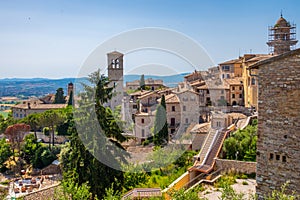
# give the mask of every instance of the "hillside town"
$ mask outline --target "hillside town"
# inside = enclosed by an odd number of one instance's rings
[[[105,132],[107,127],[101,127],[101,117],[108,116],[123,124],[108,133],[109,141],[119,142],[120,146],[130,155],[127,161],[141,167],[156,160],[150,155],[158,149],[170,146],[183,147],[185,151],[195,152],[186,162],[190,163],[170,182],[162,186],[151,187],[146,184],[134,184],[122,191],[119,197],[123,199],[147,199],[151,197],[161,199],[175,199],[172,192],[182,190],[187,194],[196,191],[197,198],[218,199],[222,193],[212,188],[231,173],[242,174],[250,178],[237,180],[242,185],[249,185],[246,192],[249,197],[256,194],[258,199],[263,199],[274,190],[278,190],[288,182],[286,190],[291,193],[300,194],[299,133],[300,59],[300,49],[296,49],[296,25],[290,23],[281,15],[274,25],[270,26],[267,44],[270,49],[269,53],[263,54],[250,53],[226,60],[216,66],[208,66],[206,71],[192,71],[175,87],[167,87],[161,79],[144,78],[143,73],[138,81],[124,82],[124,74],[126,55],[118,51],[107,52],[107,79],[100,79],[95,86],[95,100],[93,104],[100,127]],[[57,199],[52,197],[65,178],[67,172],[71,173],[70,166],[85,169],[77,173],[79,178],[86,180],[80,173],[93,171],[90,163],[91,155],[82,150],[78,140],[78,134],[68,132],[77,128],[71,109],[89,108],[90,102],[76,90],[77,84],[70,82],[65,95],[61,87],[55,92],[39,98],[20,100],[13,97],[1,97],[1,110],[8,112],[6,119],[10,119],[12,124],[3,118],[1,125],[3,144],[12,145],[14,149],[0,165],[2,170],[0,186],[7,189],[6,200],[21,197],[25,199]],[[243,150],[231,148],[228,141],[243,131],[248,132],[251,128],[256,129]],[[50,147],[49,156],[54,158],[47,162],[40,163],[39,159],[45,154],[37,154],[38,148],[29,153],[26,151],[29,134],[34,135],[30,141],[43,148]],[[106,97],[98,98],[97,94],[105,96],[107,89],[111,89],[111,99],[105,101]],[[36,116],[41,119],[41,124],[31,122],[29,116]],[[83,135],[80,140],[91,142],[93,135],[87,140]],[[102,93],[98,94],[96,89],[103,84]],[[82,199],[94,199],[94,194],[89,197],[82,197]],[[76,160],[73,164],[66,158]],[[58,109],[62,115],[54,114]],[[105,182],[110,184],[114,177]],[[49,115],[56,119],[50,121]],[[109,172],[109,166],[103,169]],[[111,171],[117,177],[117,171]],[[162,167],[157,169],[162,174]],[[62,151],[56,152],[59,146]],[[111,120],[108,124],[115,124]],[[92,86],[86,85],[85,89]],[[133,176],[128,180],[134,180]]]

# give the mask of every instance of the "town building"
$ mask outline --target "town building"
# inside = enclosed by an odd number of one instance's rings
[[[250,75],[254,69],[258,72],[255,75],[259,77],[258,107],[258,130],[257,153],[257,169],[256,178],[257,184],[256,191],[260,199],[269,194],[275,189],[280,189],[281,185],[290,180],[287,192],[294,191],[300,194],[300,164],[299,160],[300,156],[300,120],[299,116],[300,110],[300,103],[299,99],[300,93],[300,48],[259,62],[249,67]]]
[[[219,78],[226,79],[237,77],[241,77],[242,75],[243,70],[242,69],[242,58],[240,57],[237,59],[235,59],[224,62],[219,64],[219,68],[221,77]]]
[[[145,86],[148,88],[153,91],[161,88],[165,87],[163,83],[163,80],[159,79],[155,79],[149,78],[147,79],[145,79]],[[140,80],[135,80],[131,82],[126,82],[126,91],[131,90],[136,90],[140,89]]]
[[[31,114],[37,113],[41,113],[46,111],[49,110],[64,108],[68,105],[66,104],[44,104],[42,101],[38,100],[27,100],[29,101],[24,101],[11,107],[12,112],[12,116],[16,119],[21,119]]]

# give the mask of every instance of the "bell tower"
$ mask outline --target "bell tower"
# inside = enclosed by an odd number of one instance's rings
[[[115,88],[114,89],[113,92],[113,96],[111,100],[110,105],[111,109],[114,109],[117,105],[121,105],[122,104],[123,92],[123,56],[125,56],[121,53],[116,51],[112,51],[114,52],[107,53],[108,76],[108,77],[110,81],[110,86]]]
[[[269,51],[270,53],[274,53],[276,55],[282,54],[291,50],[295,49],[295,46],[298,41],[296,39],[296,26],[295,24],[291,24],[281,15],[281,16],[277,21],[275,25],[269,27],[269,38],[267,44],[269,47]]]

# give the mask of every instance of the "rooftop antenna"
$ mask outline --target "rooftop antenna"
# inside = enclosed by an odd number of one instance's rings
[[[281,12],[280,16],[283,17],[282,10],[281,8]]]

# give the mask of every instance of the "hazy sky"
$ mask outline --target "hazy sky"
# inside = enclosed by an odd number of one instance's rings
[[[269,25],[273,25],[280,16],[281,9],[285,18],[292,23],[300,24],[300,0],[271,0],[267,1],[259,0],[246,1],[240,0],[226,1],[222,0],[218,1],[198,0],[193,1],[177,0],[132,0],[82,1],[76,0],[68,1],[64,0],[38,1],[24,0],[16,1],[12,0],[8,1],[1,0],[0,8],[0,78],[25,77],[46,77],[51,78],[76,77],[85,61],[94,50],[104,42],[116,35],[134,29],[146,27],[154,27],[175,30],[191,38],[201,45],[211,59],[214,65],[246,53],[268,53],[268,49],[266,44]],[[139,65],[145,67],[152,62],[138,54],[134,56],[134,52],[125,64],[129,66]],[[171,59],[167,65],[154,59],[153,63],[159,64],[155,67],[164,66],[174,68],[175,71],[185,71],[177,69],[177,65],[185,66],[184,62],[178,61],[162,54],[161,59]],[[111,50],[118,50],[118,46],[113,46]],[[299,28],[297,27],[297,37],[299,40]],[[149,61],[143,63],[144,59]]]

